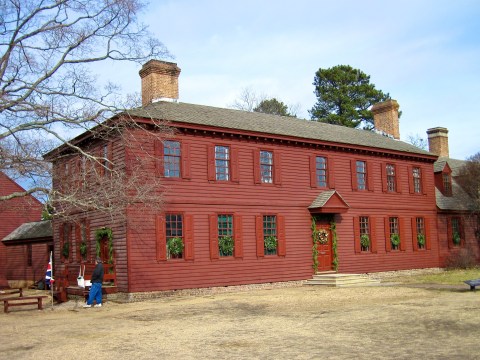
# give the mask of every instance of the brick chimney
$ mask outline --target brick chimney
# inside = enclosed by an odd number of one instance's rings
[[[384,133],[388,134],[392,136],[398,140],[400,139],[399,128],[399,122],[398,113],[399,105],[396,100],[391,99],[384,102],[378,103],[374,105],[371,110],[373,114],[374,118],[374,125],[375,129]]]
[[[176,63],[167,62],[156,60],[150,60],[142,66],[142,68],[139,72],[141,78],[142,98],[142,105],[144,106],[155,101],[164,100],[176,101],[179,97],[178,84],[178,79],[181,69],[177,67]]]
[[[441,157],[449,157],[448,134],[448,129],[441,127],[437,127],[435,128],[431,128],[427,130],[428,137],[429,151]]]

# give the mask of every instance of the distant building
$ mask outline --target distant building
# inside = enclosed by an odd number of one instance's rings
[[[30,244],[26,244],[8,248],[2,240],[13,231],[25,222],[39,221],[41,219],[42,205],[39,201],[32,196],[26,196],[0,202],[0,287],[6,287],[14,283],[14,285],[30,283],[41,278],[36,261],[42,262],[45,268],[47,263],[46,250],[42,252],[42,258],[37,260],[37,249]],[[23,188],[3,173],[0,171],[0,195],[4,196],[17,192],[21,192],[25,191]]]

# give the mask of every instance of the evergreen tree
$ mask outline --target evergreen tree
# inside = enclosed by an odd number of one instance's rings
[[[311,118],[316,121],[356,128],[363,124],[365,128],[369,129],[373,128],[373,115],[369,109],[373,104],[391,99],[389,94],[376,89],[374,85],[370,83],[370,77],[360,70],[347,65],[340,65],[325,69],[320,68],[316,73],[313,84],[315,87],[315,93],[318,99],[316,103],[310,111]]]

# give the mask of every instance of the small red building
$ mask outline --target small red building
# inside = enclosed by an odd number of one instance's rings
[[[152,60],[141,69],[143,106],[126,113],[142,128],[129,127],[124,130],[133,141],[126,145],[124,136],[99,139],[86,132],[72,141],[90,153],[103,154],[108,164],[103,172],[118,171],[133,176],[134,164],[141,160],[143,181],[161,180],[164,205],[160,212],[140,205],[118,209],[122,215],[113,220],[97,211],[74,213],[68,220],[54,219],[56,271],[76,269],[81,261],[91,261],[96,252],[115,264],[116,282],[119,291],[128,293],[309,279],[315,271],[336,270],[343,273],[361,273],[440,266],[434,164],[438,156],[398,140],[398,104],[393,100],[374,106],[376,133],[293,118],[176,102],[180,69],[175,64]],[[54,165],[54,187],[60,187],[72,170],[81,172],[81,156],[64,146],[46,155]],[[173,136],[163,137],[146,130],[153,121],[162,121],[175,130]],[[83,260],[79,253],[82,242],[87,249]],[[69,243],[70,252],[65,256],[60,250]],[[104,235],[111,230],[111,239]]]
[[[437,222],[440,264],[442,267],[447,266],[467,264],[480,261],[480,251],[477,237],[479,233],[477,217],[474,204],[456,180],[465,161],[449,158],[448,132],[446,128],[437,127],[427,130],[429,141],[429,150],[440,156],[434,165],[434,175],[436,191],[437,215]]]
[[[25,222],[39,221],[41,217],[42,207],[41,203],[32,196],[26,196],[0,202],[0,287],[15,286],[23,286],[34,281],[34,276],[40,275],[40,271],[37,265],[41,263],[41,267],[45,268],[48,262],[47,249],[38,249],[30,244],[17,244],[16,246],[8,247],[1,240]],[[0,195],[9,195],[16,192],[25,192],[23,188],[5,174],[0,171]]]

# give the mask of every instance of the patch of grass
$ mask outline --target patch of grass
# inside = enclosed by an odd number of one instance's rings
[[[408,276],[402,276],[396,277],[392,280],[403,283],[410,284],[418,283],[423,284],[437,284],[458,285],[463,284],[463,281],[467,280],[480,278],[480,268],[476,268],[468,269],[458,269],[446,270],[442,272],[433,274],[414,275]]]

